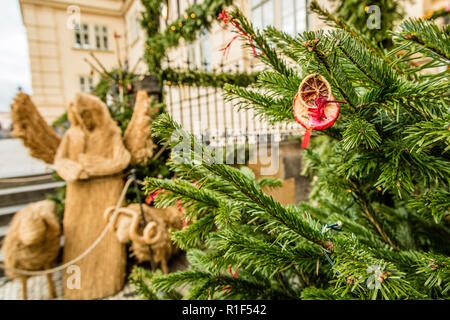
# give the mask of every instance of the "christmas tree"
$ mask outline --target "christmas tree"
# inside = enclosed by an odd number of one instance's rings
[[[388,32],[393,29],[394,23],[402,17],[404,12],[402,3],[400,1],[390,0],[374,0],[366,2],[367,1],[353,0],[333,0],[332,2],[336,8],[335,15],[339,16],[343,21],[358,28],[360,32],[380,45],[386,47],[390,47],[392,44],[391,37]]]
[[[173,239],[187,253],[190,269],[167,275],[136,269],[131,278],[144,298],[227,299],[441,299],[449,297],[450,286],[449,169],[450,130],[448,69],[450,61],[449,26],[439,27],[431,20],[411,19],[404,21],[392,35],[392,47],[385,49],[356,28],[311,1],[311,9],[336,28],[330,31],[308,31],[293,37],[272,27],[257,31],[238,10],[221,13],[222,23],[228,24],[267,67],[259,76],[254,90],[231,85],[226,86],[227,97],[241,108],[250,108],[268,122],[295,122],[291,104],[306,76],[318,73],[329,82],[331,100],[341,101],[339,117],[333,125],[321,131],[313,130],[311,141],[304,154],[307,171],[312,178],[310,201],[284,207],[262,191],[262,187],[278,187],[280,180],[265,178],[256,181],[254,174],[246,167],[237,168],[221,163],[214,151],[187,133],[166,114],[153,123],[154,137],[174,150],[169,166],[176,175],[177,180],[146,178],[146,191],[155,195],[156,206],[181,205],[187,222],[185,229],[172,233]],[[317,102],[308,115],[320,122],[328,116],[313,113]],[[338,105],[326,100],[325,104]]]

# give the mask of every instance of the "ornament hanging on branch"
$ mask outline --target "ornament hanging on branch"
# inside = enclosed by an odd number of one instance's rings
[[[296,96],[293,102],[293,111],[296,121],[306,129],[302,143],[302,148],[307,148],[311,134],[311,130],[323,130],[332,126],[338,118],[340,108],[339,103],[348,103],[345,101],[335,101],[331,89],[330,85],[324,77],[318,73],[307,76],[300,85]]]

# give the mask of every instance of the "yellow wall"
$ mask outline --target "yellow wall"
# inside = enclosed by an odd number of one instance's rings
[[[143,59],[143,55],[145,44],[146,34],[144,30],[140,26],[140,21],[138,25],[140,30],[137,33],[137,38],[133,39],[132,34],[132,30],[134,22],[135,24],[136,14],[140,19],[141,13],[144,9],[141,1],[129,1],[129,6],[126,10],[124,17],[125,19],[126,33],[127,39],[126,37],[127,56],[129,63],[130,68],[136,68],[136,72],[140,74],[145,74],[147,71],[147,67]]]
[[[89,76],[93,70],[82,58],[87,58],[92,61],[94,60],[88,55],[92,51],[108,70],[117,65],[117,58],[115,42],[113,35],[115,31],[123,36],[120,40],[123,54],[125,53],[124,20],[117,9],[117,13],[109,7],[109,11],[105,9],[108,5],[120,3],[122,1],[95,1],[99,8],[85,7],[79,4],[89,3],[93,1],[79,1],[78,5],[81,10],[81,23],[86,23],[90,25],[90,42],[92,47],[94,43],[94,35],[93,28],[94,24],[107,26],[108,30],[109,51],[74,49],[74,31],[67,27],[68,18],[67,7],[73,3],[68,1],[42,1],[20,0],[23,19],[27,32],[32,79],[33,100],[47,121],[51,122],[64,112],[69,102],[79,90],[79,75]],[[102,9],[102,14],[97,13],[96,9]],[[98,75],[94,73],[94,79],[98,79]]]

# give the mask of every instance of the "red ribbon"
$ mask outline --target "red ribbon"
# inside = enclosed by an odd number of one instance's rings
[[[311,131],[310,129],[306,129],[304,134],[302,142],[301,147],[305,149],[308,147],[311,135]]]
[[[239,277],[239,268],[235,270],[235,271],[234,273],[231,267],[231,263],[229,266],[228,272],[234,277],[232,278],[235,278]]]
[[[162,192],[166,190],[162,189],[161,189],[156,191],[155,191],[148,195],[146,198],[145,202],[149,205],[150,205],[150,203],[154,201],[157,195]]]
[[[315,108],[308,108],[309,114],[309,115],[317,120],[321,120],[326,117],[325,112],[325,108],[328,103],[347,103],[347,101],[340,101],[326,100],[324,97],[320,96],[315,99]]]
[[[223,289],[222,290],[223,293],[228,290],[228,292],[231,292],[231,286],[229,285],[225,285]]]
[[[347,101],[342,101],[326,100],[324,97],[320,96],[315,99],[315,107],[309,107],[308,110],[309,111],[308,115],[317,120],[321,120],[325,118],[326,118],[325,112],[325,108],[328,103],[347,103]],[[311,135],[311,129],[306,129],[305,132],[302,142],[301,147],[305,149],[308,147]]]
[[[149,206],[150,204],[150,203],[154,201],[158,194],[166,190],[164,189],[160,189],[156,191],[154,191],[146,197],[145,201]],[[177,200],[176,205],[177,208],[180,213],[183,214],[183,210],[181,200]],[[187,224],[187,220],[185,217],[183,220],[183,229],[186,228]],[[199,182],[197,181],[196,181],[192,183],[193,185],[198,186]]]

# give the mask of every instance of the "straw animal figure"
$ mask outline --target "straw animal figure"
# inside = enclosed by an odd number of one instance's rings
[[[53,264],[59,252],[61,230],[58,218],[56,214],[56,206],[54,202],[49,200],[43,200],[29,205],[15,214],[10,224],[8,232],[4,240],[2,250],[4,257],[4,262],[6,267],[30,271],[37,271],[50,268]],[[27,281],[28,277],[14,272],[14,270],[6,269],[6,275],[12,278],[21,278],[22,282],[22,299],[27,300]],[[51,274],[47,274],[50,299],[54,298],[55,294]]]
[[[160,266],[164,274],[168,274],[168,269],[167,262],[178,250],[170,238],[170,229],[181,229],[183,224],[181,215],[176,207],[171,207],[163,209],[148,206],[144,204],[142,205],[145,219],[147,224],[142,231],[140,226],[141,216],[139,204],[131,204],[125,208],[120,208],[117,215],[114,217],[113,226],[117,237],[122,244],[131,241],[131,248],[132,254],[139,262],[146,261],[150,261],[150,255],[149,246],[151,246],[155,266]],[[109,207],[105,211],[104,218],[109,221],[114,211],[114,207]]]

